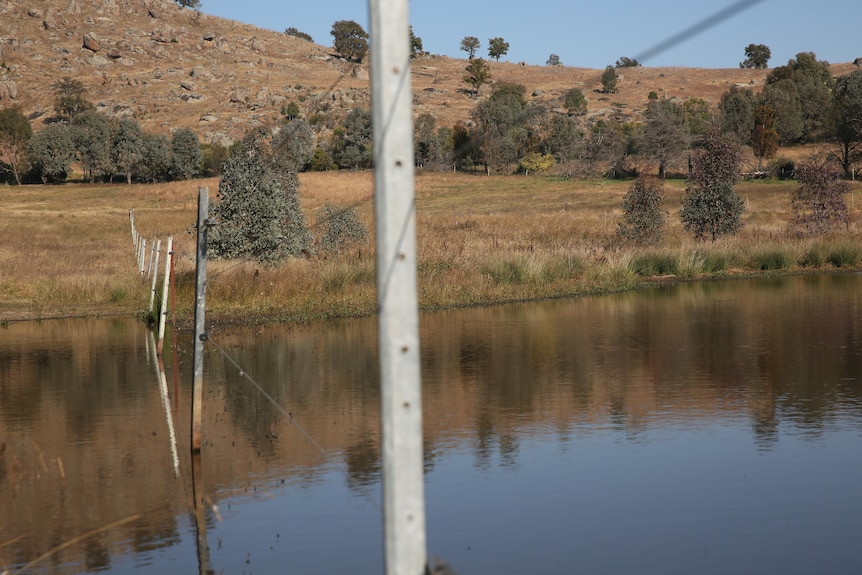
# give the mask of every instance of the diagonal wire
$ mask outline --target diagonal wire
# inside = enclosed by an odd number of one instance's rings
[[[326,453],[324,449],[294,418],[292,414],[288,412],[245,371],[219,344],[208,335],[207,339],[239,372],[240,376],[248,380],[278,411],[282,413],[295,428],[313,445],[322,453]]]
[[[211,343],[222,355],[231,364],[238,370],[240,376],[248,380],[279,412],[283,414],[292,425],[314,446],[323,454],[326,455],[324,448],[298,423],[290,412],[288,412],[247,373],[224,349],[213,339],[211,335],[207,334],[207,341]],[[382,506],[375,496],[369,492],[360,490],[361,494],[372,503],[375,508],[382,511]]]
[[[738,0],[738,1],[688,27],[637,55],[635,59],[639,61],[644,61],[656,56],[677,45],[690,39],[753,6],[765,0]]]

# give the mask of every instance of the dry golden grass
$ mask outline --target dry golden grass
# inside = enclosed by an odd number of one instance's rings
[[[539,176],[483,176],[459,174],[421,173],[416,177],[419,291],[421,307],[429,309],[630,289],[649,281],[766,273],[787,273],[860,267],[859,208],[852,209],[850,227],[828,238],[797,238],[788,228],[790,195],[796,184],[770,181],[741,182],[736,188],[747,207],[741,234],[711,243],[695,242],[681,227],[678,216],[684,181],[666,182],[668,225],[662,246],[637,251],[620,245],[615,234],[628,181],[578,181]],[[211,201],[217,201],[217,179],[159,185],[84,185],[5,187],[0,192],[0,320],[79,315],[144,313],[151,283],[137,273],[127,212],[134,208],[138,233],[149,239],[174,237],[177,281],[176,305],[181,316],[191,317],[194,291],[194,227],[198,186],[209,187]],[[215,321],[278,321],[372,314],[377,309],[373,235],[367,243],[337,256],[320,254],[307,260],[290,260],[274,267],[248,261],[211,261],[208,272],[208,315]],[[368,228],[373,229],[373,178],[370,172],[332,172],[301,175],[301,197],[309,224],[314,224],[318,210],[326,204],[353,205]]]

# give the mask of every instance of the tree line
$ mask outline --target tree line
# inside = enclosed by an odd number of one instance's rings
[[[26,182],[63,183],[71,173],[73,164],[78,165],[88,182],[123,180],[127,182],[153,182],[190,179],[215,172],[226,151],[216,146],[202,146],[195,132],[187,128],[178,128],[170,135],[145,133],[136,119],[111,117],[98,112],[83,96],[85,89],[81,81],[65,78],[51,85],[55,93],[55,115],[43,129],[33,133],[29,120],[17,105],[0,111],[0,171],[19,184]]]

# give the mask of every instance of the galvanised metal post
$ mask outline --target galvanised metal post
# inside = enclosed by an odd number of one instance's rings
[[[375,201],[379,340],[380,347],[385,559],[387,575],[418,575],[424,572],[427,555],[426,549],[420,360],[416,274],[416,250],[413,135],[408,6],[408,0],[370,0],[371,77],[375,176]]]

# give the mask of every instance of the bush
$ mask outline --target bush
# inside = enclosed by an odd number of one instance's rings
[[[825,234],[839,224],[848,224],[848,210],[843,196],[850,191],[850,186],[846,181],[840,180],[837,173],[828,169],[825,165],[812,163],[800,166],[797,172],[800,183],[793,196],[791,203],[794,223],[798,226],[800,233],[817,234]]]
[[[270,168],[263,150],[262,134],[252,133],[245,137],[235,148],[223,166],[223,174],[219,182],[218,201],[211,207],[210,215],[217,223],[210,232],[209,243],[214,258],[248,258],[269,263],[274,263],[288,256],[298,256],[308,252],[311,246],[311,236],[307,229],[298,196],[299,181],[294,173],[277,173]]]
[[[364,242],[369,234],[367,228],[360,220],[354,207],[341,207],[329,204],[322,208],[316,225],[322,227],[323,231],[320,240],[320,248],[328,253],[336,254],[351,246]]]
[[[546,172],[549,169],[554,166],[555,160],[553,156],[548,154],[540,154],[535,152],[529,154],[522,159],[519,164],[518,171],[526,174]]]
[[[642,176],[634,182],[625,195],[623,202],[624,219],[619,225],[618,234],[621,239],[639,245],[655,245],[661,241],[665,219],[662,209],[662,203],[664,195],[663,183],[658,179]]]

